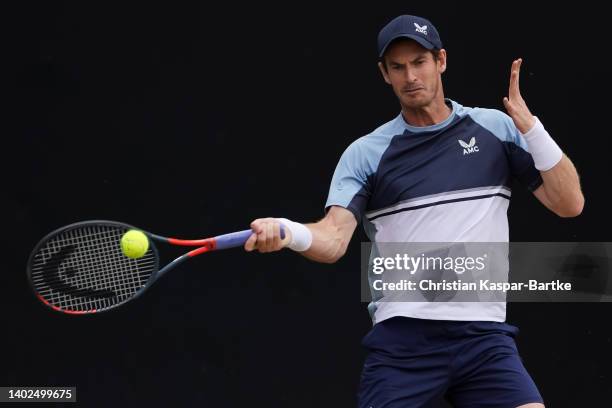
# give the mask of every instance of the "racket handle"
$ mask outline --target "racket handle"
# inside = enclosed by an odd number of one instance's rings
[[[215,237],[216,245],[215,249],[218,250],[232,248],[236,247],[243,246],[248,239],[253,233],[252,229],[245,230],[226,234]],[[284,228],[281,224],[280,229],[281,240],[285,238],[285,233]]]

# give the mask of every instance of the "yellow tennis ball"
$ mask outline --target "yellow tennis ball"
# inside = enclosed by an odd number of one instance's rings
[[[138,230],[130,230],[124,234],[121,239],[121,247],[122,251],[127,257],[131,258],[136,259],[140,258],[145,255],[148,250],[149,242],[147,236],[142,232]]]

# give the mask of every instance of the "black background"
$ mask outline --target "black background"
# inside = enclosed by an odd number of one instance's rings
[[[9,121],[16,122],[18,131],[5,136],[3,155],[6,227],[4,248],[8,255],[2,275],[0,385],[77,385],[79,406],[180,406],[353,407],[364,355],[359,343],[371,325],[365,304],[359,302],[359,242],[366,239],[360,226],[345,257],[333,265],[315,264],[287,251],[271,255],[249,254],[236,250],[205,255],[172,272],[139,299],[118,310],[97,316],[67,317],[49,311],[35,300],[26,283],[25,266],[29,252],[41,236],[63,225],[85,219],[116,219],[165,236],[203,237],[247,228],[252,218],[282,216],[304,222],[320,219],[335,164],[348,143],[396,116],[400,106],[376,68],[376,34],[387,21],[399,14],[420,14],[435,23],[448,52],[448,70],[444,75],[445,95],[465,105],[503,109],[512,59],[524,57],[521,87],[529,106],[573,161],[580,173],[587,204],[581,217],[563,220],[550,213],[523,189],[515,188],[509,214],[512,241],[611,241],[607,196],[611,146],[605,97],[610,90],[607,19],[602,7],[582,3],[536,11],[533,2],[459,4],[339,6],[290,3],[246,7],[232,2],[128,5],[29,3],[8,16],[13,23],[8,48],[16,94],[10,98]],[[608,406],[612,339],[610,303],[564,304],[509,303],[507,321],[521,328],[517,346],[549,407]],[[172,249],[164,252],[166,261],[181,253]]]

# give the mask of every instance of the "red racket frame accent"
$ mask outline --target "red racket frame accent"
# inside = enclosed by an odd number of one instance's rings
[[[216,241],[214,238],[210,238],[197,240],[186,240],[174,238],[168,238],[168,243],[179,246],[196,246],[200,247],[191,251],[186,254],[187,257],[192,257],[206,252],[211,251],[216,249]]]

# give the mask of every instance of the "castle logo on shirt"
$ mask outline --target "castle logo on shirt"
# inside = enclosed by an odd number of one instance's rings
[[[458,140],[458,142],[463,149],[463,155],[479,152],[479,149],[477,145],[476,146],[476,141],[475,137],[472,137],[469,142],[470,143],[467,143],[462,140]]]

